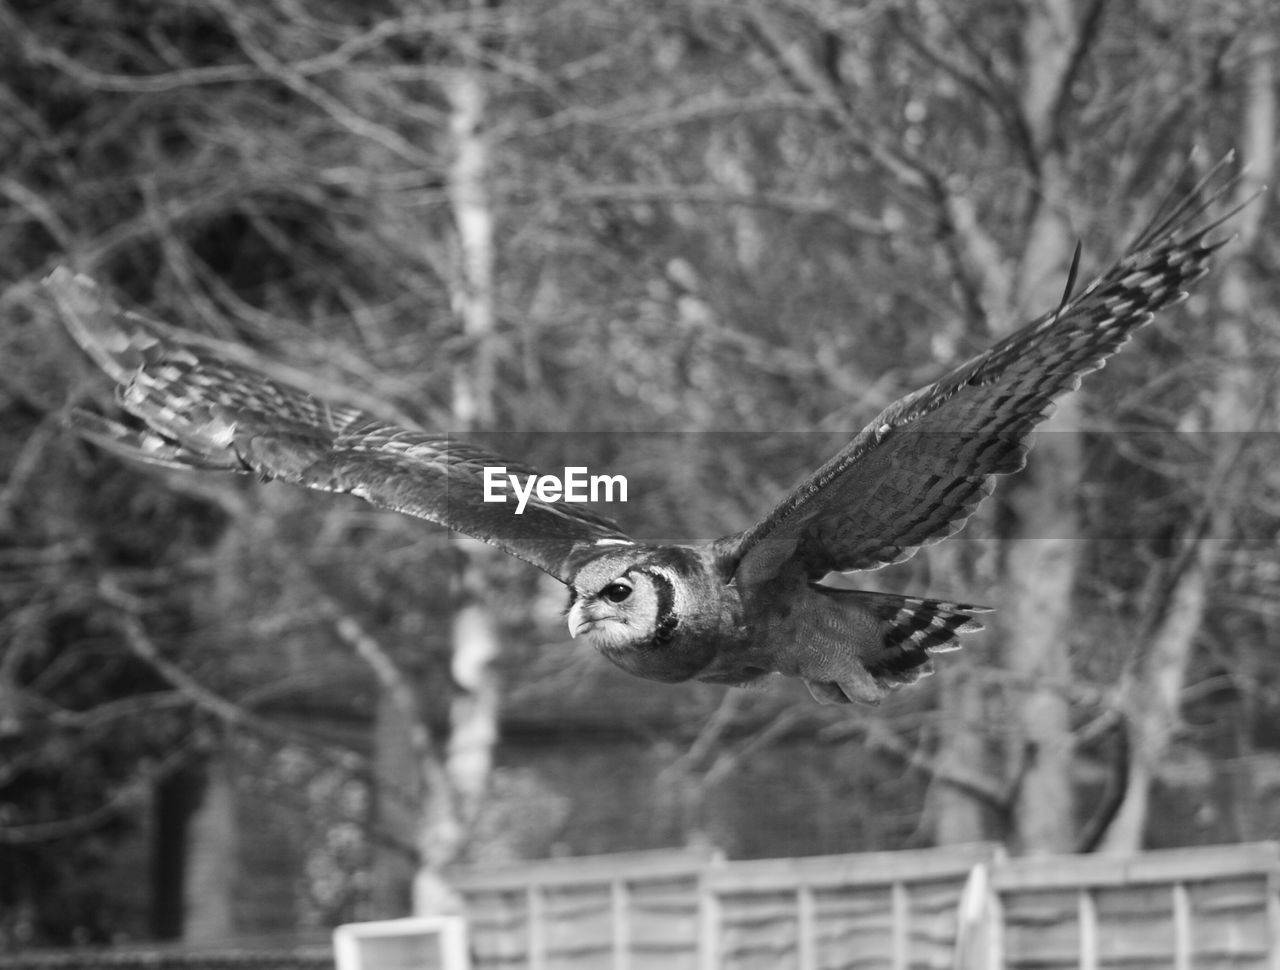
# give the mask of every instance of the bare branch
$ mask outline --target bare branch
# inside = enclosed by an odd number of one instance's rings
[[[929,41],[921,30],[909,28],[904,22],[901,11],[895,7],[889,11],[889,19],[905,43],[928,63],[955,80],[963,87],[973,91],[990,107],[1016,142],[1026,143],[1027,133],[1015,99],[990,66],[991,58],[974,50],[970,36],[942,4],[939,8],[979,68],[977,73],[950,57]]]
[[[0,527],[12,522],[16,507],[27,484],[36,472],[48,446],[59,438],[60,427],[52,413],[44,419],[29,436],[13,461],[6,481],[0,481]]]
[[[722,93],[687,98],[676,104],[654,109],[651,97],[642,95],[621,99],[604,108],[573,105],[533,120],[523,119],[495,123],[493,134],[495,140],[540,137],[577,126],[596,126],[636,133],[665,129],[688,124],[704,124],[709,121],[753,114],[793,114],[807,111],[817,115],[828,113],[828,107],[811,95],[769,92],[736,98]]]
[[[783,735],[795,725],[811,715],[803,709],[794,706],[786,709],[770,721],[763,729],[755,733],[735,749],[721,751],[705,775],[703,784],[708,788],[716,786],[731,774],[739,765]]]
[[[1070,101],[1072,88],[1100,31],[1108,0],[1092,0],[1077,29],[1069,57],[1057,83],[1057,91],[1049,111],[1048,130],[1053,145],[1061,145],[1064,139],[1063,125],[1066,108]]]
[[[819,195],[801,195],[763,191],[745,192],[714,184],[697,185],[629,183],[575,183],[564,186],[559,193],[561,199],[602,200],[626,202],[647,201],[667,203],[699,203],[724,206],[737,205],[772,209],[804,215],[829,216],[854,230],[870,236],[884,237],[890,233],[881,217],[849,211],[845,202],[836,198]]]
[[[266,76],[271,77],[311,102],[353,135],[381,146],[393,154],[412,164],[424,167],[435,167],[438,161],[393,130],[363,116],[309,80],[294,66],[278,59],[256,41],[252,25],[241,9],[228,0],[212,0],[236,36],[246,54]]]
[[[865,716],[856,721],[845,721],[819,732],[823,739],[848,738],[855,734],[861,735],[861,743],[870,750],[879,751],[896,756],[909,766],[924,772],[937,781],[960,790],[1002,812],[1007,810],[1012,794],[1007,786],[997,784],[985,775],[940,762],[922,750],[919,745],[909,743],[889,727],[880,717]]]
[[[710,758],[714,748],[722,743],[724,735],[741,708],[745,694],[733,691],[726,691],[721,696],[716,708],[703,723],[694,739],[683,753],[664,766],[655,782],[655,786],[660,789],[672,784],[675,779],[694,776]]]
[[[331,597],[325,596],[322,607],[338,635],[372,671],[381,688],[401,715],[409,732],[409,739],[416,761],[423,773],[423,781],[435,791],[448,791],[450,786],[426,721],[408,677],[401,669],[388,650],[349,613],[343,609]]]
[[[46,842],[70,838],[91,832],[114,819],[117,815],[136,806],[150,797],[155,785],[185,765],[198,751],[199,745],[194,738],[170,752],[164,757],[141,770],[125,784],[114,791],[97,807],[82,814],[54,821],[11,824],[0,824],[0,844],[19,845]]]
[[[205,686],[180,666],[164,657],[147,634],[139,616],[141,605],[137,598],[126,592],[114,576],[104,576],[99,586],[102,596],[119,610],[117,622],[129,648],[179,691],[189,702],[228,725],[282,742],[299,743],[314,747],[316,743],[314,738],[303,732],[285,727],[252,714],[243,703],[231,701]]]
[[[74,248],[75,234],[58,213],[55,206],[43,195],[29,188],[13,177],[0,177],[0,193],[15,205],[27,212],[34,220],[46,230],[59,246],[68,251]]]
[[[129,94],[162,94],[188,88],[279,79],[279,75],[269,64],[227,64],[204,67],[190,67],[154,74],[123,74],[101,71],[44,42],[4,8],[0,6],[0,22],[21,40],[24,54],[34,62],[51,67],[89,90]],[[463,24],[485,17],[485,13],[444,11],[430,16],[414,15],[381,20],[369,29],[354,34],[326,53],[292,62],[288,68],[296,78],[309,78],[340,71],[353,75],[360,73],[352,64],[356,59],[386,45],[390,40],[428,35],[452,36]],[[369,69],[385,80],[398,65],[378,65]],[[413,77],[418,79],[435,73],[431,67],[415,67]],[[496,23],[501,15],[495,12],[487,16]]]
[[[809,53],[787,36],[771,9],[759,0],[753,0],[749,5],[750,18],[747,22],[759,40],[762,47],[778,65],[792,86],[815,97],[827,114],[841,124],[843,134],[904,187],[927,195],[936,191],[942,180],[920,160],[870,134],[856,117],[828,74],[820,70]]]

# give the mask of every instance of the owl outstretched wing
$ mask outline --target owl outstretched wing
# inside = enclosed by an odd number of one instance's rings
[[[1231,156],[1218,163],[1188,195],[1165,206],[1113,266],[1073,297],[1069,287],[1060,308],[1035,320],[936,381],[894,402],[853,438],[846,447],[802,483],[756,526],[719,543],[740,584],[757,584],[796,564],[815,581],[829,572],[873,569],[909,558],[919,547],[954,534],[994,488],[995,476],[1014,473],[1024,465],[1031,430],[1050,415],[1055,399],[1078,387],[1083,375],[1097,369],[1158,311],[1186,298],[1186,288],[1206,273],[1211,255],[1226,241],[1207,238],[1232,212],[1213,220],[1204,214],[1236,181],[1221,178]]]
[[[174,330],[121,309],[88,278],[59,267],[44,281],[70,333],[116,384],[121,408],[142,422],[136,427],[83,410],[72,411],[69,422],[80,434],[125,457],[165,466],[244,472],[320,490],[355,494],[375,505],[425,519],[491,543],[567,582],[575,556],[598,544],[631,544],[631,540],[611,521],[576,504],[544,501],[532,494],[518,517],[512,504],[484,501],[484,469],[503,466],[507,474],[536,475],[534,468],[453,439],[391,424],[360,410],[330,403],[179,337]]]

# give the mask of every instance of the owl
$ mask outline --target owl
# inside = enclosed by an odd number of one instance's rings
[[[932,655],[956,648],[958,635],[981,629],[980,606],[824,584],[830,574],[874,569],[904,560],[922,546],[954,534],[994,488],[995,479],[1023,467],[1032,429],[1049,415],[1054,399],[1072,390],[1160,310],[1183,300],[1222,242],[1208,237],[1223,220],[1204,215],[1235,181],[1222,178],[1225,159],[1186,197],[1167,203],[1112,268],[1074,293],[1078,250],[1061,304],[927,386],[896,400],[751,527],[713,541],[653,545],[636,541],[605,517],[543,491],[526,490],[520,511],[485,494],[495,467],[518,477],[536,475],[535,469],[447,437],[396,426],[357,409],[318,398],[202,346],[199,340],[120,308],[90,279],[59,267],[44,281],[71,335],[116,384],[123,420],[76,409],[68,421],[82,436],[129,458],[175,468],[240,472],[343,493],[480,538],[550,574],[568,587],[567,626],[620,668],[647,680],[747,686],[778,674],[801,679],[820,703],[873,702],[932,671]]]

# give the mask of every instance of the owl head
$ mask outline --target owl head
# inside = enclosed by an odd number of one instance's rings
[[[698,568],[699,563],[679,549],[634,547],[608,552],[585,563],[573,576],[566,617],[572,637],[582,636],[615,663],[637,676],[669,682],[688,679],[704,668],[715,648],[695,635],[701,621],[699,602],[707,598],[703,589],[706,578]]]

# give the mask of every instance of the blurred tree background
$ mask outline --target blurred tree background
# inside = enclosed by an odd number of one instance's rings
[[[500,433],[501,448],[553,468],[568,462],[631,478],[630,502],[611,511],[640,536],[711,538],[746,526],[891,399],[926,382],[1058,299],[1075,240],[1084,240],[1086,274],[1113,257],[1164,195],[1233,145],[1250,165],[1240,196],[1275,176],[1277,12],[1266,0],[986,0],[961,7],[938,0],[444,3],[318,0],[0,0],[0,946],[171,937],[199,940],[391,915],[438,904],[451,864],[712,842],[736,857],[841,852],[999,838],[1018,851],[1110,850],[1279,836],[1280,467],[1275,451],[1280,243],[1269,198],[1247,209],[1215,274],[1060,410],[1024,475],[1007,482],[960,538],[858,583],[1000,606],[997,620],[936,676],[875,710],[818,708],[795,683],[756,693],[631,680],[565,637],[559,584],[435,529],[343,498],[127,466],[65,435],[59,422],[74,403],[110,406],[103,383],[60,330],[38,281],[59,262],[91,274],[129,301],[309,388],[433,430]]]

